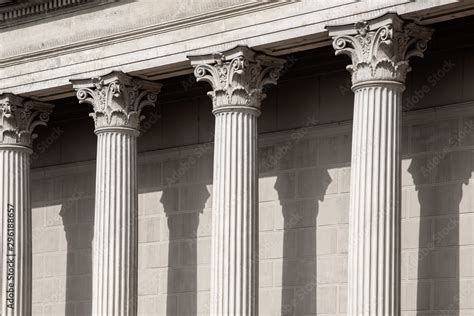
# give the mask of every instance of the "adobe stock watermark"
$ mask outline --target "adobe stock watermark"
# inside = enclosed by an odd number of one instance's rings
[[[166,182],[168,186],[172,185],[178,182],[178,180],[182,177],[197,163],[200,158],[213,148],[213,143],[208,142],[198,146],[193,150],[191,154],[185,161],[180,161],[178,169],[174,170],[171,175],[166,178]],[[212,134],[210,139],[214,139],[214,135]]]
[[[287,73],[290,69],[294,67],[298,60],[295,56],[291,55],[289,55],[286,59],[286,61],[282,68],[280,69],[279,74],[279,78],[280,78]],[[267,85],[263,87],[263,90],[265,93],[272,89],[276,87],[276,85]]]
[[[281,77],[285,74],[295,65],[298,60],[295,56],[291,55],[286,58],[286,62],[283,66],[279,73],[279,77]],[[181,85],[186,92],[192,87],[197,84],[196,78],[195,78],[194,74],[189,74],[186,78],[185,80],[181,81]],[[265,92],[274,87],[274,85],[267,85],[263,87],[263,91]]]
[[[294,144],[302,140],[309,132],[311,127],[317,124],[320,121],[313,116],[308,117],[305,126],[299,128],[291,133],[290,138],[291,140],[284,143],[284,145],[276,146],[276,152],[270,157],[265,160],[262,160],[261,165],[264,170],[270,170],[276,167],[279,163],[287,154]]]
[[[403,112],[409,110],[413,108],[427,95],[431,92],[433,88],[435,88],[442,79],[446,77],[446,75],[457,65],[451,60],[444,60],[443,64],[435,71],[429,75],[426,79],[426,83],[421,86],[413,91],[410,96],[407,97],[403,103],[402,108]]]
[[[282,306],[282,314],[287,315],[287,314],[291,314],[298,304],[303,301],[305,297],[313,292],[317,285],[317,277],[314,273],[308,282],[305,283],[303,287],[300,287],[296,289],[294,297],[290,300],[290,302]]]
[[[280,241],[276,238],[260,238],[258,246],[258,251],[256,255],[252,258],[252,262],[254,259],[257,265],[261,258],[261,254],[267,253],[268,250],[274,249],[279,246]],[[285,219],[285,228],[284,226],[285,231],[291,229],[296,228],[297,224],[304,218],[301,215],[294,213],[287,219]]]
[[[468,286],[463,287],[462,291],[454,296],[452,302],[446,307],[448,308],[439,315],[444,316],[453,316],[452,312],[455,311],[459,310],[460,303],[465,300],[469,302],[474,292],[474,287],[473,283],[466,283],[470,285]]]
[[[418,256],[415,258],[418,260],[409,260],[409,269],[413,269],[429,255],[435,249],[435,245],[440,243],[448,236],[450,232],[458,226],[458,222],[452,217],[443,229],[439,231],[434,235],[432,240],[424,247],[419,249]]]
[[[352,85],[352,81],[350,77],[346,77],[346,78],[343,85],[342,83],[339,87],[339,91],[343,97],[347,93],[352,92],[352,88],[351,90]]]
[[[197,84],[197,82],[195,77],[193,74],[189,74],[186,78],[185,80],[181,81],[181,85],[186,93],[189,89],[193,86]]]
[[[6,306],[10,309],[14,309],[15,301],[15,268],[16,263],[15,244],[15,214],[15,209],[13,205],[9,204],[7,206],[7,243],[6,256],[7,260],[6,265],[7,272],[6,277],[6,282],[7,286],[6,293]]]
[[[155,110],[150,113],[147,117],[147,118],[143,120],[140,124],[140,129],[141,135],[142,135],[150,130],[162,117],[162,116],[158,111],[156,108]]]
[[[31,161],[38,159],[40,154],[44,153],[49,148],[64,134],[64,129],[63,131],[62,127],[57,126],[55,127],[54,127],[52,132],[40,142],[35,143],[34,146],[34,151],[31,156]]]
[[[448,144],[441,149],[441,150],[437,152],[435,156],[431,157],[426,164],[426,165],[421,167],[421,171],[424,177],[427,177],[442,161],[450,151],[454,147],[458,145],[462,140],[473,132],[474,128],[474,121],[467,121],[463,126],[461,130],[458,134],[450,136],[448,140]]]
[[[441,66],[440,66],[432,73],[426,78],[426,83],[417,88],[408,96],[403,100],[402,110],[405,111],[409,110],[413,108],[427,95],[437,86],[456,65],[452,60],[444,60]],[[339,91],[343,96],[347,93],[352,92],[352,81],[350,77],[347,77],[342,85],[339,86]]]
[[[80,190],[76,188],[74,188],[72,195],[69,197],[67,199],[62,205],[60,211],[60,216],[62,217],[66,216],[67,212],[73,209],[77,202],[79,201],[85,196],[85,192]],[[54,223],[55,219],[53,218],[49,218],[47,222],[46,220],[46,225],[48,226]]]

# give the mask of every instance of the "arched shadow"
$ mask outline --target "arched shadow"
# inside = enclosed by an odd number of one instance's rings
[[[82,198],[79,194],[63,203],[59,214],[62,219],[67,243],[65,299],[65,315],[90,315],[92,312],[92,247],[94,220],[94,198]]]
[[[170,316],[180,315],[184,316],[197,314],[197,232],[199,224],[199,215],[203,212],[206,202],[210,195],[205,184],[198,184],[177,188],[165,188],[162,193],[161,202],[167,217],[169,233],[168,268],[167,297],[167,315]]]
[[[317,218],[319,210],[319,201],[323,201],[328,187],[332,180],[326,168],[319,168],[307,172],[305,176],[310,177],[308,187],[304,189],[303,200],[293,201],[288,201],[289,178],[287,174],[279,174],[274,187],[278,193],[284,219],[283,253],[282,274],[281,315],[301,315],[316,314],[317,276],[317,259],[316,246]]]
[[[427,310],[442,311],[444,315],[454,316],[459,315],[460,288],[459,217],[460,205],[463,195],[463,185],[467,185],[471,174],[471,163],[463,163],[460,159],[470,161],[470,151],[464,153],[459,151],[450,153],[436,154],[431,156],[413,158],[408,169],[413,179],[418,196],[420,221],[419,230],[418,255],[408,258],[408,273],[412,270],[417,271],[417,299],[416,303],[417,315],[426,315]],[[411,216],[417,211],[410,207]],[[430,306],[431,296],[433,301]],[[435,279],[433,284],[431,279]]]

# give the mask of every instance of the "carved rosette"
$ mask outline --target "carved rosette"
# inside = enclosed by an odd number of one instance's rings
[[[352,26],[328,26],[329,35],[333,37],[333,45],[336,55],[345,54],[352,58],[352,64],[347,66],[352,76],[352,83],[356,85],[363,82],[376,80],[393,81],[404,83],[407,72],[411,70],[409,63],[409,59],[414,56],[422,57],[432,34],[433,30],[401,19],[396,13],[388,13],[378,18],[367,21],[363,20]]]
[[[259,113],[261,102],[266,96],[262,88],[268,84],[276,84],[284,64],[285,60],[258,53],[245,46],[238,46],[234,48],[224,52],[207,55],[195,56],[187,56],[191,60],[191,64],[195,67],[194,74],[198,82],[203,81],[207,82],[211,85],[213,90],[207,93],[212,98],[214,112],[229,109],[241,108],[255,110]]]
[[[38,125],[46,125],[48,121],[53,108],[53,105],[33,100],[26,99],[9,93],[0,94],[0,145],[18,145],[31,148],[33,140],[38,136],[32,132]]]
[[[146,105],[155,106],[157,100],[157,96],[161,89],[162,84],[137,78],[127,75],[119,71],[114,71],[104,76],[90,79],[80,80],[70,80],[76,90],[79,103],[87,103],[93,105],[93,112],[89,115],[94,119],[96,131],[97,132],[113,128],[128,128],[139,132],[140,126],[140,122],[145,118],[140,114]]]

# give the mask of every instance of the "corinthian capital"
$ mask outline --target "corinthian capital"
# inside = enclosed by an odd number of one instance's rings
[[[0,145],[19,145],[28,147],[32,147],[32,140],[38,136],[32,132],[38,125],[46,125],[49,119],[50,114],[53,108],[53,105],[33,100],[23,98],[10,93],[0,94]]]
[[[354,85],[365,81],[378,80],[396,81],[404,83],[407,72],[411,70],[409,66],[409,59],[414,56],[422,57],[427,47],[427,43],[431,38],[433,30],[401,19],[396,13],[389,13],[368,21],[363,20],[352,25],[328,26],[329,36],[333,37],[333,45],[336,55],[345,54],[352,58],[352,64],[346,67],[352,73],[352,81]]]
[[[141,79],[127,75],[119,71],[114,71],[104,76],[88,79],[71,80],[72,85],[77,92],[77,97],[80,103],[90,103],[93,107],[93,112],[89,115],[94,119],[96,131],[104,130],[110,128],[128,128],[138,131],[140,127],[140,121],[144,118],[140,115],[142,110],[146,105],[154,106],[157,100],[157,95],[160,91],[162,85],[158,83]]]
[[[285,60],[258,53],[245,46],[239,46],[223,52],[198,56],[188,56],[192,64],[195,68],[194,74],[198,82],[203,81],[207,82],[211,85],[213,90],[207,93],[212,98],[214,111],[237,107],[242,108],[246,108],[259,111],[261,100],[265,98],[263,90],[263,86],[267,84],[276,84],[284,64]]]

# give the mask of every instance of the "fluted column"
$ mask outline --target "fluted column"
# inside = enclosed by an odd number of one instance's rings
[[[333,45],[337,54],[348,54],[352,59],[352,64],[346,67],[352,74],[352,89],[355,93],[353,127],[349,223],[348,294],[348,315],[368,315],[393,316],[400,315],[400,232],[401,228],[400,199],[401,176],[400,171],[400,120],[402,105],[401,100],[406,74],[410,69],[408,61],[411,56],[422,56],[432,32],[429,29],[404,21],[393,12],[372,20],[359,22],[352,26],[336,26],[328,27],[330,36],[334,38]]]
[[[265,84],[276,84],[284,60],[259,54],[244,46],[240,46],[225,52],[209,55],[189,57],[195,68],[195,75],[198,81],[205,81],[211,84],[213,90],[208,93],[213,101],[213,112],[216,118],[215,125],[213,200],[212,227],[211,288],[210,314],[214,316],[241,315],[256,315],[258,311],[258,200],[257,119],[260,114],[260,102],[265,96],[262,89]]]
[[[35,136],[32,130],[39,125],[46,125],[53,105],[25,99],[11,94],[1,94],[0,99],[0,198],[1,256],[2,261],[0,266],[2,275],[1,294],[2,301],[0,314],[7,316],[31,316],[32,300],[32,238],[31,215],[30,186],[30,160],[32,140]]]
[[[137,314],[137,254],[138,244],[137,235],[138,197],[136,173],[137,146],[142,108],[147,105],[154,105],[161,86],[160,84],[131,77],[120,72],[113,72],[103,77],[86,80],[71,80],[76,91],[79,102],[92,104],[95,111],[91,114],[95,123],[95,132],[98,136],[97,153],[95,207],[95,224],[93,244],[93,269],[92,314],[96,316],[110,315],[119,316],[132,316]]]

